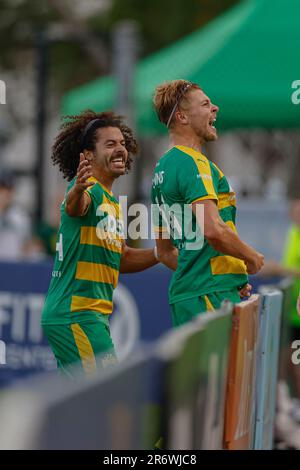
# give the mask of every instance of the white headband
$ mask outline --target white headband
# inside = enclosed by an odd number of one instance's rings
[[[178,105],[180,101],[186,92],[192,85],[192,83],[187,83],[184,87],[175,104],[170,115],[166,125],[167,125],[167,128],[169,128],[170,123],[172,119]]]

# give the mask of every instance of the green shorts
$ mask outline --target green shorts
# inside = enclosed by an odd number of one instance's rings
[[[97,320],[85,323],[75,323],[68,325],[43,325],[44,332],[57,361],[58,368],[69,377],[74,378],[82,373],[86,376],[94,375],[100,369],[116,363],[117,361],[113,343],[110,334],[109,326],[102,322]]]
[[[172,322],[174,327],[182,325],[188,322],[198,315],[205,312],[214,310],[220,308],[221,304],[224,300],[229,300],[233,303],[238,303],[241,301],[238,289],[234,287],[234,289],[228,291],[212,293],[203,296],[195,297],[185,300],[181,301],[171,304],[172,316]]]

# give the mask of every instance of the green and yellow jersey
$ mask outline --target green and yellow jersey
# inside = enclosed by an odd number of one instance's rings
[[[86,190],[91,198],[91,203],[85,215],[81,217],[70,217],[65,210],[66,198],[61,204],[61,222],[58,234],[56,248],[57,250],[52,274],[52,278],[42,314],[42,325],[63,325],[88,321],[97,318],[108,324],[108,317],[113,311],[113,291],[117,285],[119,273],[121,256],[124,242],[122,217],[119,203],[113,195],[93,177],[89,179],[95,184]],[[71,189],[75,182],[75,178],[68,187],[67,192]]]
[[[179,252],[177,269],[174,273],[169,288],[169,298],[170,304],[195,297],[206,295],[211,293],[227,291],[242,286],[247,282],[248,278],[244,262],[236,258],[222,254],[214,249],[203,236],[190,207],[192,202],[210,199],[216,201],[221,219],[233,230],[236,231],[235,223],[236,217],[236,197],[225,176],[217,166],[206,158],[203,154],[185,146],[176,146],[171,149],[158,161],[154,172],[151,197],[154,210],[153,221],[155,231],[164,232],[169,231],[172,242]],[[159,206],[159,212],[154,209]]]

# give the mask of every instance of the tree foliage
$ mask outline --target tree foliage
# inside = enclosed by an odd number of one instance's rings
[[[212,19],[239,1],[240,0],[135,0],[113,0],[111,9],[108,14],[107,20],[109,25],[123,19],[132,18],[140,25],[143,42],[143,54],[148,54],[182,37],[199,28]]]
[[[133,19],[139,24],[141,40],[140,55],[144,56],[167,45],[202,26],[226,9],[239,1],[236,0],[111,0],[111,6],[105,13],[101,10],[88,18],[76,18],[77,24],[94,34],[103,50],[107,50],[107,56],[111,58],[111,31],[116,22],[126,19]],[[68,14],[62,14],[64,5],[66,11],[72,12],[72,0],[61,0],[59,9],[54,7],[59,4],[53,0],[0,0],[0,70],[17,70],[32,61],[36,38],[36,32],[41,30],[48,31],[55,26],[63,29],[72,26],[72,20],[68,26]],[[53,42],[50,47],[51,76],[58,90],[62,91],[109,72],[109,66],[100,70],[91,54],[80,42],[65,38],[64,40]]]

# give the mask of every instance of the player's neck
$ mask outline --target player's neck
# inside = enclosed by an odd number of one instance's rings
[[[96,179],[110,192],[112,192],[112,186],[115,180],[116,179],[108,175],[102,173],[102,171],[100,172],[94,169],[93,174]]]
[[[190,134],[183,135],[185,134],[179,134],[171,131],[170,134],[170,141],[171,147],[176,146],[183,146],[191,148],[201,153],[202,153],[202,143],[199,139],[199,137],[194,134]]]

